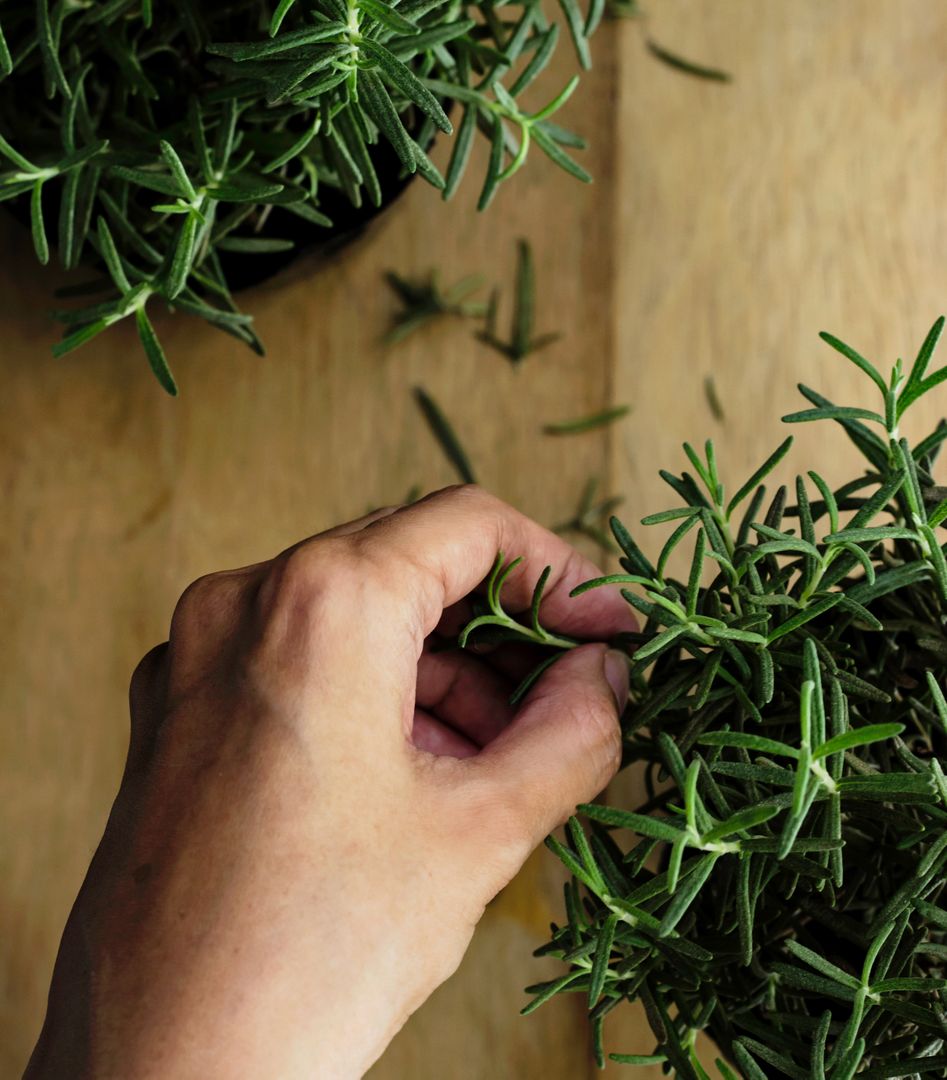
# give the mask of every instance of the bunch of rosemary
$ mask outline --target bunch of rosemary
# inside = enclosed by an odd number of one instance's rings
[[[561,31],[538,0],[498,4],[491,0],[239,0],[209,5],[187,0],[156,4],[149,0],[10,0],[0,12],[0,198],[19,201],[30,219],[37,258],[45,264],[51,255],[47,221],[54,225],[60,261],[69,270],[84,260],[107,271],[100,300],[60,314],[67,332],[55,352],[66,353],[124,318],[134,318],[151,367],[168,393],[177,389],[146,311],[153,298],[201,317],[261,352],[250,318],[237,310],[228,285],[226,258],[286,251],[301,228],[334,228],[326,206],[380,206],[398,190],[399,175],[418,173],[450,198],[466,170],[475,133],[485,135],[491,148],[478,206],[487,207],[499,185],[520,170],[532,145],[580,180],[590,179],[569,153],[584,141],[550,119],[577,87],[577,75],[533,112],[520,107],[520,98],[549,63]],[[602,18],[605,1],[557,0],[581,66],[590,66],[589,38]],[[453,133],[448,112],[455,103],[457,128],[445,177],[426,153],[436,132]]]
[[[938,319],[908,371],[898,362],[886,380],[870,362],[829,334],[822,337],[873,381],[883,403],[878,410],[837,406],[815,391],[799,387],[811,407],[783,418],[788,423],[836,420],[867,461],[864,474],[835,488],[816,472],[797,479],[791,504],[783,487],[768,498],[763,481],[790,449],[789,438],[730,496],[724,491],[711,442],[702,455],[684,446],[694,472],[662,473],[680,505],[645,518],[643,524],[673,523],[672,533],[653,563],[617,519],[612,524],[625,572],[584,584],[576,592],[616,582],[643,619],[641,632],[628,636],[633,687],[623,720],[626,763],[641,762],[649,795],[635,810],[588,804],[568,824],[566,845],[551,836],[547,843],[573,875],[565,890],[566,919],[540,951],[568,964],[565,975],[535,987],[527,1012],[560,992],[580,993],[586,1000],[601,1065],[603,1019],[624,1001],[642,1001],[654,1038],[653,1054],[610,1056],[621,1063],[663,1065],[664,1071],[689,1080],[708,1077],[695,1052],[696,1034],[707,1031],[723,1054],[716,1064],[722,1077],[836,1080],[947,1075],[947,782],[940,762],[947,749],[947,706],[942,688],[947,667],[947,564],[937,530],[947,519],[947,490],[935,486],[931,472],[947,423],[913,446],[898,432],[903,415],[919,398],[947,379],[947,367],[927,373],[944,320]],[[488,588],[488,610],[471,626],[546,646],[549,664],[575,643],[545,631],[539,617],[545,573],[538,584],[528,627],[504,612],[500,596],[505,569],[500,558]],[[686,581],[668,575],[668,556],[686,540],[694,549]]]

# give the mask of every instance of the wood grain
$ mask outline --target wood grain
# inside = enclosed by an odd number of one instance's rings
[[[3,222],[0,276],[0,470],[4,523],[0,545],[0,1076],[18,1076],[36,1033],[60,929],[105,819],[125,753],[127,679],[139,655],[164,637],[174,600],[189,581],[208,570],[255,561],[328,524],[452,479],[408,393],[423,383],[453,419],[485,484],[546,523],[568,517],[588,475],[627,495],[629,521],[665,503],[655,470],[680,462],[680,441],[712,435],[735,484],[778,442],[777,417],[796,406],[795,381],[821,385],[830,396],[869,400],[866,386],[815,337],[830,328],[881,362],[913,352],[944,303],[947,15],[921,0],[777,3],[746,0],[666,0],[654,5],[646,30],[675,51],[732,70],[735,82],[719,86],[677,74],[647,56],[639,24],[612,24],[598,39],[596,70],[570,104],[566,120],[589,136],[594,187],[581,188],[538,159],[500,193],[488,216],[474,216],[475,182],[450,206],[417,184],[379,227],[327,268],[258,289],[246,298],[270,353],[263,361],[193,320],[161,319],[159,328],[183,391],[171,402],[154,386],[130,334],[121,329],[62,362],[48,357],[55,333],[44,313],[55,274],[35,270],[26,236]],[[544,972],[529,955],[560,910],[557,869],[540,853],[491,907],[459,972],[414,1016],[372,1074],[375,1080],[465,1078],[569,1080],[593,1075],[580,1001],[562,998],[521,1021],[522,986]],[[478,270],[509,285],[517,235],[532,239],[541,284],[540,329],[563,329],[564,339],[515,370],[456,325],[437,326],[391,351],[378,346],[393,304],[379,283],[384,268],[419,273],[436,264],[448,281]],[[541,437],[539,424],[627,401],[635,414],[609,433],[557,440]],[[795,468],[818,466],[832,479],[844,475],[852,459],[838,434],[802,430]],[[646,1053],[652,1046],[640,1017],[630,1012],[606,1025],[611,1049]],[[727,413],[721,423],[707,409],[702,380],[712,372]],[[927,425],[943,401],[918,409]],[[565,49],[552,83],[573,64]],[[614,796],[631,797],[623,779]]]

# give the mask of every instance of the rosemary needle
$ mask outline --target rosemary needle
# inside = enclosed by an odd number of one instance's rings
[[[569,420],[546,424],[542,429],[545,434],[556,436],[578,434],[599,429],[627,416],[632,409],[627,405],[619,405],[590,415]]]
[[[434,399],[422,388],[418,386],[414,388],[414,396],[429,427],[445,455],[456,471],[458,476],[463,483],[476,483],[471,464],[452,426]]]

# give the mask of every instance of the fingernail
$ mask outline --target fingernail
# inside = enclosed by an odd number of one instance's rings
[[[611,649],[605,653],[604,662],[604,676],[614,694],[619,715],[623,712],[628,698],[630,677],[628,657],[619,650]]]

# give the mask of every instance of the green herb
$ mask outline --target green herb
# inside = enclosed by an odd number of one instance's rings
[[[558,340],[561,335],[557,333],[534,334],[536,295],[535,274],[531,247],[527,241],[520,239],[517,246],[517,264],[512,318],[509,342],[498,338],[496,323],[498,303],[498,292],[493,292],[487,312],[486,328],[477,334],[478,338],[498,351],[515,365],[528,355]]]
[[[577,434],[599,429],[627,416],[631,410],[629,405],[619,405],[590,415],[570,420],[547,424],[542,429],[545,434],[556,436]]]
[[[411,281],[390,270],[386,275],[386,280],[403,305],[393,318],[392,326],[385,339],[387,344],[398,343],[423,326],[444,316],[481,317],[486,313],[486,304],[478,302],[472,302],[467,299],[482,287],[483,279],[478,276],[468,276],[446,290],[441,289],[438,272],[433,269],[425,281]]]
[[[593,477],[588,480],[584,486],[574,514],[569,518],[553,526],[552,531],[562,535],[572,534],[587,537],[606,551],[615,551],[614,546],[607,532],[607,524],[609,517],[624,500],[619,496],[610,496],[600,499],[596,499],[599,483],[598,478]]]
[[[659,44],[643,32],[646,48],[652,56],[678,72],[706,80],[720,82],[730,82],[733,76],[721,69],[687,59]],[[606,0],[608,13],[613,17],[640,20],[645,20],[646,14],[638,0]]]
[[[689,60],[661,46],[652,39],[647,38],[647,47],[650,53],[661,62],[678,71],[701,79],[720,82],[730,82],[732,77],[726,71]]]
[[[501,593],[504,584],[511,574],[522,562],[522,558],[517,558],[506,564],[503,554],[499,553],[486,583],[486,592],[488,612],[473,619],[464,629],[459,640],[460,647],[464,647],[471,633],[485,626],[513,632],[516,640],[523,640],[536,644],[572,649],[577,642],[573,639],[550,633],[541,626],[539,616],[543,594],[551,568],[546,567],[537,582],[532,598],[529,624],[523,624],[515,620],[504,611],[501,602]]]
[[[943,691],[947,669],[947,562],[938,529],[947,519],[947,500],[936,498],[932,472],[947,424],[913,444],[902,435],[904,416],[917,399],[947,380],[947,367],[927,371],[944,320],[938,319],[909,369],[897,362],[888,377],[849,346],[828,334],[825,341],[871,380],[881,400],[877,410],[837,406],[806,386],[800,390],[813,407],[785,418],[790,424],[832,418],[866,458],[865,473],[835,487],[814,471],[797,478],[791,504],[783,487],[769,496],[763,483],[790,450],[788,439],[729,497],[710,441],[701,453],[685,443],[688,471],[660,473],[678,499],[674,507],[643,519],[672,531],[653,561],[620,522],[612,520],[623,572],[588,582],[574,592],[617,584],[641,618],[641,630],[620,639],[630,649],[631,692],[623,718],[625,761],[643,764],[648,798],[634,809],[586,804],[569,823],[569,842],[547,841],[574,877],[566,887],[566,920],[538,952],[563,959],[568,974],[531,988],[537,1003],[564,991],[588,997],[594,1042],[600,1046],[602,1016],[625,1001],[641,1001],[655,1040],[652,1055],[613,1057],[631,1063],[663,1061],[666,1072],[691,1080],[707,1077],[694,1049],[697,1032],[706,1031],[724,1054],[717,1067],[725,1079],[947,1076],[947,774],[947,704]],[[684,543],[693,554],[683,579],[668,574],[668,557]]]
[[[438,442],[445,456],[455,469],[462,483],[476,483],[474,473],[466,453],[453,428],[434,399],[422,387],[415,387],[414,394],[419,407],[432,433]]]
[[[724,423],[726,416],[718,393],[713,375],[712,374],[705,377],[704,384],[704,392],[708,407],[713,418]]]
[[[517,558],[507,563],[500,552],[486,581],[486,601],[479,608],[460,636],[459,645],[465,647],[471,634],[476,633],[478,640],[488,639],[492,644],[512,640],[551,648],[556,650],[530,672],[509,697],[512,704],[518,703],[543,672],[564,654],[560,650],[572,648],[578,643],[576,639],[550,633],[541,625],[540,614],[543,597],[551,567],[546,567],[535,584],[532,596],[528,623],[520,622],[505,612],[502,606],[501,595],[504,584],[524,560]]]
[[[608,14],[612,17],[617,18],[622,18],[635,19],[643,17],[644,12],[640,5],[639,0],[608,0],[607,7]]]
[[[494,6],[491,0],[400,0],[282,0],[277,6],[251,0],[222,4],[155,4],[132,0],[92,3],[10,0],[0,16],[0,171],[0,200],[12,200],[30,224],[38,261],[48,262],[55,230],[59,260],[67,270],[85,263],[109,272],[102,302],[59,313],[66,325],[62,354],[125,318],[135,318],[148,359],[168,391],[175,387],[143,306],[151,299],[204,319],[261,352],[249,318],[237,311],[228,282],[229,256],[261,256],[291,249],[295,227],[332,230],[328,207],[382,205],[394,192],[401,176],[417,173],[448,197],[456,190],[468,167],[474,135],[481,131],[493,146],[480,198],[481,207],[522,167],[533,144],[557,165],[584,181],[589,177],[569,154],[584,143],[550,119],[577,87],[577,76],[539,99],[547,103],[528,113],[519,105],[523,94],[545,70],[556,48],[559,29],[536,0]],[[573,0],[561,0],[561,14],[580,62],[587,68],[597,0],[585,15]],[[444,178],[426,155],[437,131],[452,137],[453,151]]]

